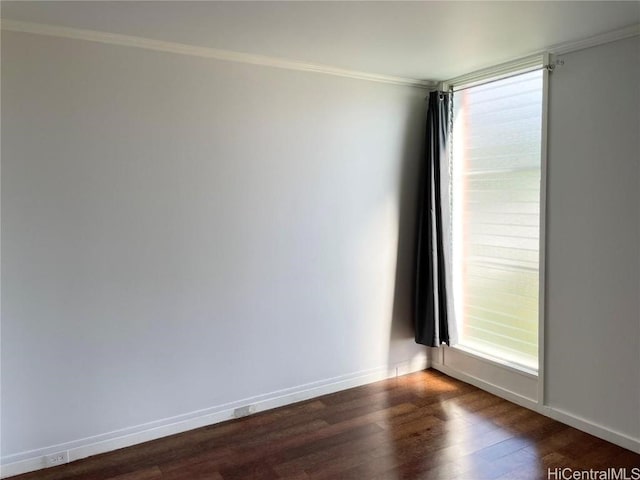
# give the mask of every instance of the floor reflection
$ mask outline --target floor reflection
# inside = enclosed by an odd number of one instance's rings
[[[355,388],[236,420],[198,429],[47,470],[14,478],[22,480],[142,480],[211,480],[258,479],[319,480],[323,479],[386,480],[424,479],[445,480],[522,480],[547,478],[548,469],[569,468],[576,470],[614,468],[631,468],[640,466],[640,456],[489,394],[474,387],[430,370]]]

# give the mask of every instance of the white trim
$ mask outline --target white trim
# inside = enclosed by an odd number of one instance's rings
[[[538,380],[539,378],[538,372],[532,369],[491,355],[474,349],[463,344],[458,344],[447,348],[455,349],[454,350],[474,359],[509,371],[532,379]]]
[[[545,323],[546,303],[545,299],[546,285],[546,231],[547,153],[548,121],[549,76],[549,70],[543,70],[541,142],[540,171],[540,193],[539,216],[539,262],[538,279],[539,283],[538,298],[538,374],[539,380],[538,384],[537,401],[539,406],[545,405],[545,392],[544,388],[545,378]],[[551,54],[544,54],[544,63],[548,65],[551,58]]]
[[[426,349],[425,356],[425,369],[428,369],[432,368],[434,362],[433,361],[432,353],[430,352],[431,348],[427,347]]]
[[[537,403],[537,391],[538,377],[534,372],[524,370],[520,367],[515,367],[507,362],[502,362],[466,349],[457,347],[442,347],[442,364],[445,368],[455,371],[469,379],[474,379],[481,382],[483,386],[490,386],[513,395],[515,399],[523,398],[533,403]]]
[[[640,24],[635,24],[623,28],[601,34],[576,41],[566,42],[549,47],[544,50],[556,55],[561,55],[612,42],[640,35]]]
[[[540,405],[535,401],[511,391],[460,371],[447,365],[433,362],[432,368],[459,380],[470,384],[499,397],[553,419],[577,429],[595,436],[604,440],[640,454],[640,439],[636,439],[583,418],[562,410],[547,406]]]
[[[432,364],[443,364],[444,362],[444,347],[429,347],[428,350]]]
[[[468,86],[480,82],[489,78],[493,78],[497,79],[519,71],[525,71],[536,66],[548,64],[549,58],[546,54],[561,55],[636,36],[640,36],[640,24],[633,25],[576,41],[567,42],[546,47],[533,54],[496,65],[485,68],[463,75],[453,78],[443,83],[447,86]]]
[[[586,419],[562,410],[547,406],[538,408],[538,412],[546,416],[577,429],[585,432],[634,452],[640,454],[640,439],[634,438],[622,433],[608,428]]]
[[[429,361],[426,352],[406,361],[298,386],[229,403],[108,433],[7,456],[2,458],[2,464],[0,468],[0,479],[45,468],[45,455],[62,452],[66,452],[70,462],[80,459],[198,428],[233,419],[235,408],[251,405],[256,413],[280,407],[324,395],[394,377],[426,369]]]
[[[293,70],[312,72],[383,83],[411,86],[426,89],[434,89],[439,83],[435,81],[394,76],[350,70],[326,65],[307,63],[280,58],[184,44],[157,40],[134,36],[21,21],[1,18],[0,23],[3,30],[90,41],[108,44],[133,47],[192,56]],[[465,79],[472,79],[487,72],[492,76],[500,75],[500,69],[512,72],[526,68],[536,59],[542,57],[545,52],[560,55],[640,35],[640,23],[577,41],[566,42],[547,47],[534,54],[498,65],[457,77],[444,83],[461,82]]]
[[[474,386],[516,404],[532,410],[537,410],[537,405],[535,401],[529,398],[502,387],[461,371],[443,363],[439,364],[434,363],[431,367],[447,375]]]
[[[544,339],[544,291],[545,287],[544,266],[545,217],[544,213],[546,192],[546,166],[547,110],[548,70],[542,67],[550,63],[550,55],[546,53],[531,56],[474,72],[451,79],[446,82],[447,86],[454,89],[465,88],[509,77],[513,75],[542,69],[541,130],[540,159],[540,194],[539,243],[540,247],[538,272],[539,286],[538,311],[538,355],[537,364],[529,366],[519,364],[515,361],[509,361],[481,351],[463,343],[443,351],[443,363],[448,369],[453,367],[470,378],[476,378],[484,383],[511,393],[531,400],[538,404],[544,396],[544,360],[544,346],[540,346]],[[447,359],[449,352],[463,354],[474,362],[481,362],[485,364],[484,370],[485,376],[469,362],[464,369],[460,363],[456,366],[449,363]],[[530,382],[523,388],[524,384],[508,373],[516,373],[535,381],[535,385]],[[535,392],[531,391],[529,387],[535,387]]]
[[[450,87],[468,87],[488,79],[495,80],[505,77],[517,72],[522,72],[540,67],[544,64],[544,54],[537,54],[479,70],[447,80],[445,84]]]
[[[307,63],[280,58],[184,44],[157,40],[140,37],[104,32],[19,21],[8,19],[0,19],[2,30],[89,41],[107,44],[131,47],[191,56],[292,70],[319,73],[362,80],[430,89],[437,84],[431,81],[364,72],[346,69],[325,65]]]

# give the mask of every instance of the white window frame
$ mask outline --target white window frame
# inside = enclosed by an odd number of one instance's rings
[[[493,359],[489,356],[479,352],[475,352],[464,346],[455,346],[451,348],[472,357],[484,363],[488,362],[499,368],[517,372],[537,379],[537,398],[532,400],[540,406],[545,404],[544,380],[545,370],[545,321],[546,263],[546,207],[547,162],[548,106],[549,66],[551,64],[551,54],[545,53],[517,60],[457,77],[441,83],[438,87],[443,90],[454,90],[479,85],[490,81],[502,79],[517,74],[539,69],[543,70],[541,139],[540,190],[539,273],[538,310],[538,371],[534,372],[519,365],[510,363],[500,359]],[[444,350],[440,356],[442,363],[446,365],[446,353]],[[482,382],[495,383],[490,379],[478,378]],[[497,387],[512,390],[508,385],[496,385]]]

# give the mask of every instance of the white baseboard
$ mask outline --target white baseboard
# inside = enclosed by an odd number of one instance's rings
[[[45,456],[65,451],[69,462],[194,429],[233,419],[235,409],[251,405],[256,413],[268,410],[381,380],[422,370],[428,367],[429,361],[426,352],[410,360],[315,382],[236,401],[185,414],[92,437],[77,440],[4,457],[0,469],[0,478],[4,478],[46,468]]]
[[[474,376],[469,375],[459,370],[450,367],[444,364],[435,363],[431,364],[433,368],[447,375],[474,386],[516,404],[532,410],[537,410],[537,403],[533,400],[517,393],[488,382]]]
[[[640,454],[640,440],[629,436],[570,413],[550,406],[540,405],[535,401],[511,391],[468,374],[437,361],[437,352],[431,356],[431,367],[447,375],[475,386],[481,389],[512,402],[582,431],[622,447]]]
[[[547,406],[542,406],[538,412],[565,424],[617,445],[640,454],[640,439],[636,439],[620,432],[615,431],[611,429],[597,424],[591,421],[562,410]]]

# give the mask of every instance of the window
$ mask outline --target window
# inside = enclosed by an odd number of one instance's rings
[[[538,365],[538,324],[540,217],[541,148],[543,89],[543,71],[539,69],[477,86],[459,88],[453,95],[452,167],[452,218],[453,274],[457,313],[460,323],[460,345],[537,371]]]

